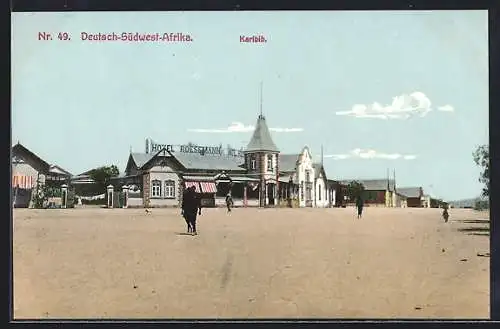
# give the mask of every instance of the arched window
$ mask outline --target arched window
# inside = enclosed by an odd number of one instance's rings
[[[318,185],[318,192],[319,198],[318,198],[320,202],[322,199],[322,190],[321,185]]]
[[[153,180],[151,186],[151,197],[156,198],[162,197],[161,196],[161,181],[159,180]]]

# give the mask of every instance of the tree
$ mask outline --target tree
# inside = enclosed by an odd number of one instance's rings
[[[489,149],[488,145],[482,145],[475,150],[473,154],[473,158],[475,163],[482,168],[482,171],[479,180],[482,183],[486,186],[483,188],[482,195],[486,197],[489,196],[490,181],[489,178],[490,174],[489,173]]]
[[[116,165],[113,165],[109,166],[102,166],[91,170],[89,173],[90,178],[95,181],[100,191],[105,191],[107,186],[109,185],[110,180],[112,177],[116,177],[119,175],[119,171]]]
[[[365,189],[364,185],[361,183],[357,181],[351,181],[347,186],[347,193],[350,201],[351,200],[352,201],[357,199],[357,198],[361,197]]]

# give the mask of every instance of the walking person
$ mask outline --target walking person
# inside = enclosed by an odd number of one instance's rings
[[[188,188],[184,190],[182,198],[181,212],[181,216],[184,218],[187,225],[187,234],[192,233],[192,229],[191,224],[188,218],[188,213],[187,209],[189,201],[188,199],[190,196],[190,188]]]
[[[227,212],[230,213],[231,211],[231,207],[234,205],[232,197],[230,191],[228,194],[227,192],[226,199]]]
[[[361,196],[358,196],[356,200],[357,213],[357,217],[359,220],[362,216],[363,208],[364,204],[363,200]]]
[[[443,207],[443,211],[442,216],[446,224],[448,221],[449,217],[448,206],[446,205],[444,206]]]
[[[196,192],[194,186],[191,186],[188,190],[184,200],[183,201],[183,213],[188,223],[188,231],[190,227],[190,233],[197,236],[197,232],[196,225],[197,215],[201,215],[201,201]]]

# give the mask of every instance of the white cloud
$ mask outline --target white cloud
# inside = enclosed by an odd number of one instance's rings
[[[448,104],[443,106],[438,107],[439,112],[440,111],[449,112],[454,112],[454,107]]]
[[[324,155],[324,158],[331,158],[335,160],[340,160],[352,158],[367,159],[386,159],[393,160],[400,159],[411,160],[416,159],[417,155],[405,155],[397,153],[383,153],[375,151],[370,149],[366,150],[356,148],[345,154],[340,154]]]
[[[277,127],[273,128],[269,128],[270,131],[277,132],[302,132],[303,130],[303,128],[280,128]]]
[[[388,120],[389,119],[407,119],[415,115],[422,117],[426,116],[431,111],[432,111],[430,99],[423,93],[418,91],[410,94],[405,94],[394,97],[392,103],[384,106],[377,102],[370,105],[360,104],[355,104],[350,111],[337,111],[335,115],[342,115],[353,116],[357,118],[371,118]],[[450,105],[446,105],[438,108],[439,110],[451,112],[454,108]]]
[[[219,129],[187,129],[191,132],[202,133],[240,133],[253,132],[256,126],[250,125],[245,125],[240,122],[232,122],[227,128]],[[270,131],[282,133],[301,132],[303,131],[303,128],[287,128],[275,127],[273,128],[269,128]]]

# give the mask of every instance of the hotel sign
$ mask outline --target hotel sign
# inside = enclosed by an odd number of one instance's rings
[[[189,153],[193,154],[195,153],[203,155],[212,155],[219,156],[223,155],[239,157],[243,157],[243,149],[237,149],[233,148],[229,145],[224,149],[222,145],[216,146],[203,146],[190,143],[183,145],[163,144],[157,143],[150,139],[146,139],[146,153],[154,153],[158,152],[163,149],[171,153]]]

